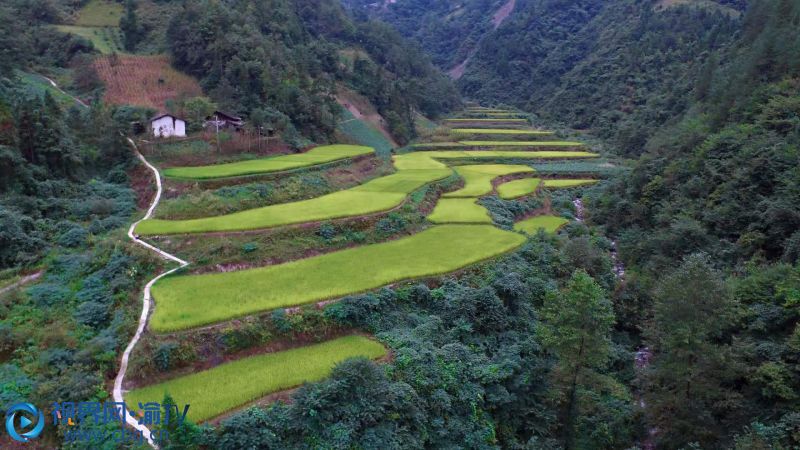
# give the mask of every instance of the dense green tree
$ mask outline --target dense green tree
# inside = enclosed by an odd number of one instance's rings
[[[555,377],[560,396],[559,403],[563,405],[565,447],[574,448],[576,429],[576,421],[581,412],[578,407],[582,402],[579,396],[583,386],[589,385],[598,372],[608,361],[611,348],[610,333],[615,320],[612,305],[603,289],[583,270],[578,270],[572,276],[563,292],[552,293],[547,299],[542,310],[542,317],[545,323],[540,332],[543,345],[559,356]]]
[[[712,268],[706,256],[695,254],[686,258],[679,268],[661,280],[655,291],[654,314],[651,326],[645,332],[655,354],[652,366],[647,374],[648,390],[646,397],[650,419],[659,430],[659,441],[667,448],[680,448],[696,440],[706,445],[719,441],[725,425],[719,418],[726,412],[737,407],[740,395],[726,387],[740,376],[733,351],[726,339],[737,319],[737,306],[720,274]]]

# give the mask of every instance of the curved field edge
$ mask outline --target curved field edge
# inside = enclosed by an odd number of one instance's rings
[[[386,348],[380,343],[360,335],[351,335],[316,344],[278,352],[249,357],[222,364],[213,368],[152,385],[132,390],[125,397],[127,403],[132,405],[149,402],[160,402],[168,392],[178,404],[189,404],[188,419],[195,422],[211,419],[266,395],[323,379],[329,375],[335,365],[350,358],[359,357],[378,359],[388,354]]]
[[[168,277],[153,285],[153,293],[157,306],[151,320],[151,329],[156,332],[170,332],[203,326],[261,312],[312,303],[367,291],[397,282],[445,274],[514,250],[525,242],[524,235],[499,229],[491,225],[440,225],[406,238],[354,248],[276,265],[234,272]]]
[[[276,172],[294,169],[305,168],[360,156],[374,154],[375,150],[371,147],[351,145],[329,145],[314,148],[304,153],[286,155],[214,165],[187,167],[177,167],[167,168],[163,170],[164,175],[169,178],[202,180],[242,176]]]
[[[443,198],[470,198],[479,197],[491,193],[493,189],[492,180],[499,177],[509,175],[524,173],[533,173],[536,171],[529,166],[521,165],[485,164],[483,165],[463,165],[454,167],[457,174],[464,179],[464,187],[458,190],[444,194]]]

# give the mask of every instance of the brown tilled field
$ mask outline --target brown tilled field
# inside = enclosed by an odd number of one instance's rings
[[[94,65],[106,88],[104,99],[109,104],[127,104],[148,107],[163,111],[167,100],[198,96],[202,95],[202,90],[195,79],[176,70],[171,66],[167,56],[110,55],[95,60]]]

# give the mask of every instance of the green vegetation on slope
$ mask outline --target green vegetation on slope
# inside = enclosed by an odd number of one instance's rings
[[[271,266],[234,272],[168,277],[153,285],[153,296],[158,305],[151,319],[151,328],[157,332],[167,332],[201,326],[264,311],[300,305],[357,293],[405,280],[448,273],[509,251],[523,244],[525,239],[519,234],[502,230],[490,225],[443,225],[434,227],[412,236],[383,243],[364,246]]]
[[[431,222],[439,224],[452,223],[486,223],[491,224],[492,220],[487,209],[482,206],[477,204],[477,198],[442,198],[436,205],[433,211],[427,218]]]
[[[444,197],[477,197],[488,194],[492,191],[492,180],[500,176],[522,173],[531,173],[535,171],[531,168],[523,165],[504,165],[497,164],[493,165],[471,165],[455,166],[456,173],[464,179],[465,184],[463,188],[456,191],[444,194]]]
[[[536,191],[542,180],[538,178],[522,178],[524,179],[514,180],[501,184],[497,187],[497,191],[500,198],[508,200],[514,199],[537,192]]]
[[[344,159],[371,154],[376,151],[370,147],[340,144],[316,147],[304,153],[285,155],[267,158],[215,165],[192,167],[176,167],[164,169],[164,175],[168,177],[194,179],[208,179],[239,176],[275,172],[308,167]]]
[[[369,123],[363,120],[357,119],[351,112],[343,108],[341,109],[342,119],[337,125],[337,130],[359,144],[374,148],[379,155],[385,156],[390,154],[393,147],[390,141],[377,129]]]
[[[55,28],[59,31],[76,35],[90,40],[96,49],[104,54],[123,53],[122,37],[118,28],[114,27],[95,27],[85,26],[63,25],[56,25]]]
[[[485,140],[481,141],[475,140],[470,140],[468,141],[460,141],[459,143],[466,146],[479,147],[514,147],[537,148],[562,147],[584,147],[583,143],[572,141],[491,141]]]
[[[123,5],[119,2],[108,0],[90,0],[78,13],[78,17],[74,24],[85,27],[117,27],[123,14]]]
[[[210,419],[271,393],[295,387],[307,382],[319,381],[327,376],[335,365],[349,358],[363,357],[370,359],[380,358],[386,354],[386,349],[379,343],[362,336],[347,336],[324,342],[279,352],[253,356],[222,364],[213,368],[177,378],[161,383],[132,390],[125,395],[126,402],[130,405],[149,402],[160,402],[167,393],[180,405],[186,404],[190,405],[187,418],[195,423]]]

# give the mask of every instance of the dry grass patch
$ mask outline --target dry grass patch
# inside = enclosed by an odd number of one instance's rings
[[[195,79],[174,69],[170,64],[168,57],[163,55],[151,56],[121,55],[111,55],[95,60],[94,65],[106,88],[104,98],[107,103],[114,104],[126,104],[147,107],[163,111],[167,100],[189,97],[202,96],[202,89]]]

